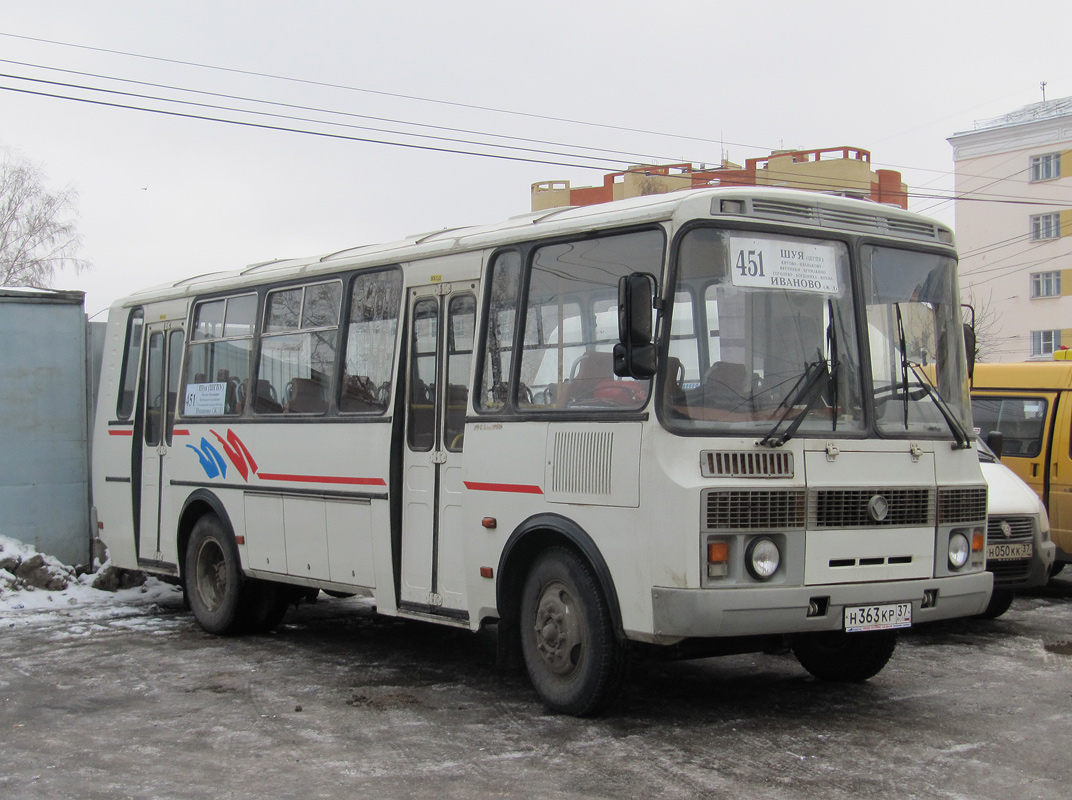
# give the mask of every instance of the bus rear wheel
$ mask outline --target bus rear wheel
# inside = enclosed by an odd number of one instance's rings
[[[186,552],[184,574],[188,601],[197,623],[207,632],[224,635],[246,632],[248,625],[251,605],[258,597],[242,574],[236,545],[233,537],[215,514],[205,514],[195,524]]]
[[[526,579],[521,600],[521,639],[523,657],[531,682],[546,704],[554,711],[579,716],[595,715],[612,701],[620,689],[624,671],[625,652],[614,632],[610,611],[590,566],[573,551],[559,546],[546,551],[537,559]]]
[[[798,661],[807,671],[820,680],[836,682],[861,682],[867,680],[880,672],[892,656],[896,645],[896,630],[852,633],[833,631],[796,635],[791,639],[792,648]]]

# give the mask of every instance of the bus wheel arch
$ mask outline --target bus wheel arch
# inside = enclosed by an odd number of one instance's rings
[[[598,713],[616,696],[624,677],[626,650],[617,598],[607,565],[589,536],[567,519],[545,514],[520,526],[508,542],[500,562],[498,601],[500,614],[498,647],[501,664],[525,668],[534,687],[549,707],[556,711],[582,716]]]
[[[558,514],[539,514],[525,520],[513,531],[502,551],[497,570],[496,604],[500,615],[500,625],[503,621],[516,623],[520,605],[520,595],[529,571],[542,551],[557,545],[574,550],[592,567],[610,611],[616,635],[624,641],[624,632],[616,589],[608,566],[594,540],[575,522]]]
[[[234,529],[224,506],[214,494],[204,489],[197,489],[186,498],[179,516],[176,533],[177,537],[177,559],[181,577],[185,580],[186,552],[194,528],[201,517],[207,514],[215,514],[220,520],[225,529],[234,535]]]
[[[200,488],[188,497],[179,516],[177,535],[178,559],[187,601],[201,626],[207,631],[220,634],[261,633],[274,629],[282,620],[288,608],[297,598],[292,587],[272,582],[249,578],[244,575],[233,526],[224,506],[215,495]],[[204,531],[194,539],[199,525],[213,529],[211,535],[217,542],[214,548],[217,557],[221,559],[220,568],[230,573],[232,594],[227,601],[233,608],[223,615],[211,613],[206,616],[203,598],[190,596],[198,589],[191,584],[199,579],[196,573],[196,553],[190,553],[190,546],[199,547],[203,545]]]

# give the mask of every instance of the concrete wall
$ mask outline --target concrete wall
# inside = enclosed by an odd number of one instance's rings
[[[88,564],[91,536],[89,523],[86,323],[81,292],[36,292],[0,288],[0,534],[25,542],[70,564]]]

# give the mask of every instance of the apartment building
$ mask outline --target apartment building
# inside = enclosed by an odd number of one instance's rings
[[[981,354],[986,360],[1007,362],[1051,358],[1055,350],[1072,346],[1072,97],[1031,104],[996,118],[976,122],[973,129],[953,134],[948,140],[954,149],[956,237],[960,256],[960,274],[963,297],[987,323],[981,331]]]
[[[686,163],[667,165],[638,165],[624,171],[606,174],[600,186],[573,187],[568,180],[542,181],[531,185],[531,209],[536,211],[565,206],[583,206],[640,196],[693,188],[716,186],[775,186],[833,193],[891,204],[908,209],[907,186],[902,182],[900,172],[892,170],[871,170],[871,152],[859,148],[842,146],[809,150],[780,150],[763,157],[748,159],[743,167],[726,161],[716,166]]]

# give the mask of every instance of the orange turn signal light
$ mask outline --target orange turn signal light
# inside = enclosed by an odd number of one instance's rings
[[[985,536],[982,530],[977,529],[973,532],[972,541],[972,552],[981,552],[985,546]]]
[[[708,563],[725,563],[729,561],[729,543],[723,541],[719,542],[708,542]]]

